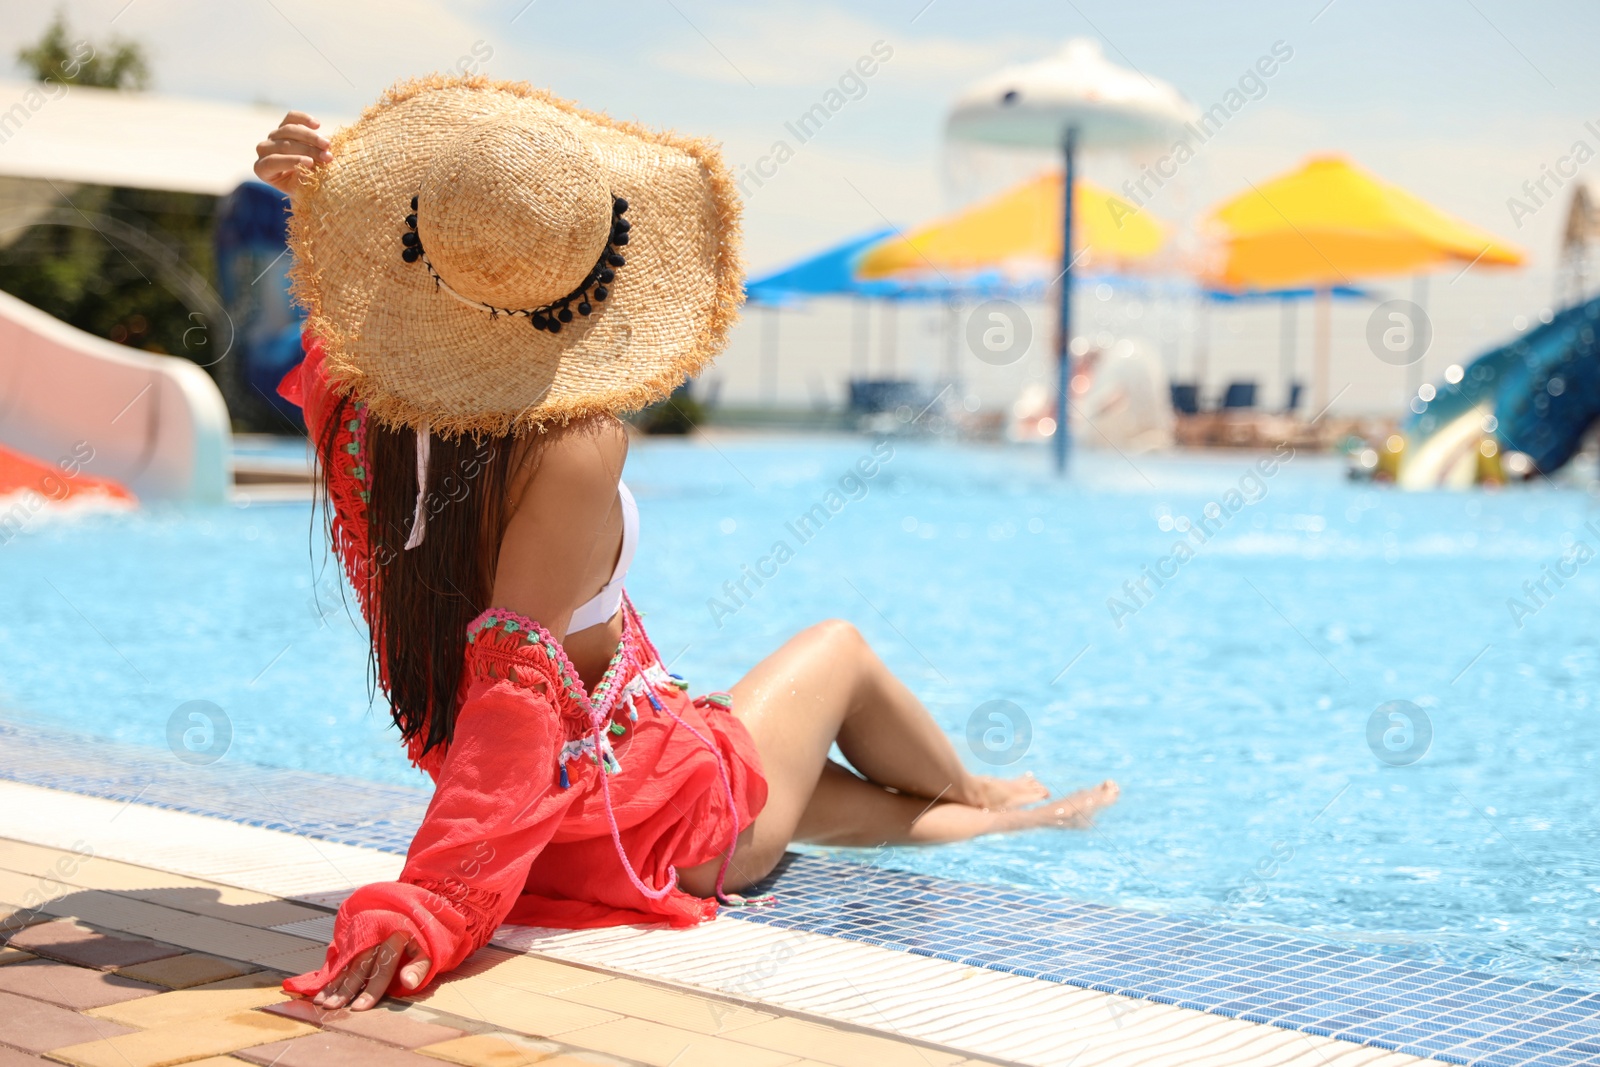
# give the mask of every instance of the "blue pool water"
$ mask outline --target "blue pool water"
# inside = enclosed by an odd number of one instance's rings
[[[1264,477],[1254,456],[1080,457],[1074,481],[1056,484],[1040,451],[898,441],[870,479],[847,477],[874,454],[871,440],[751,438],[637,443],[626,474],[643,510],[643,544],[628,585],[660,647],[697,689],[723,688],[796,629],[825,616],[851,619],[923,699],[978,769],[1003,756],[1061,790],[1115,776],[1125,796],[1090,832],[1041,832],[950,847],[857,855],[872,862],[980,881],[1019,883],[1084,899],[1273,926],[1593,987],[1600,976],[1600,733],[1594,704],[1600,678],[1600,569],[1573,540],[1600,551],[1600,511],[1582,490],[1545,485],[1495,492],[1406,495],[1345,482],[1335,460],[1300,454]],[[160,509],[42,524],[0,549],[0,717],[160,747],[180,703],[208,699],[226,709],[235,733],[226,759],[416,784],[368,691],[364,644],[303,503],[184,511]],[[1243,502],[1184,563],[1162,562],[1209,502]],[[788,523],[820,502],[827,520],[804,541]],[[1123,588],[1158,566],[1174,576],[1143,590]],[[747,567],[773,575],[732,596]],[[1368,723],[1391,700],[1409,717]],[[1522,585],[1544,579],[1548,593],[1532,599]],[[1568,559],[1561,588],[1544,575]]]

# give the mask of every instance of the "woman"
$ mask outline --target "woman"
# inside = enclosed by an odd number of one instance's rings
[[[435,779],[436,791],[398,882],[363,887],[341,907],[325,967],[284,984],[327,1008],[370,1009],[394,985],[415,992],[480,948],[502,921],[572,928],[644,921],[692,926],[771,872],[791,840],[842,846],[937,843],[1041,826],[1079,825],[1118,794],[1111,781],[1052,803],[1036,781],[970,775],[936,722],[845,622],[825,622],[800,633],[725,693],[689,699],[684,681],[667,672],[621,588],[637,542],[637,509],[620,478],[629,438],[617,415],[664,396],[720,350],[741,296],[737,195],[714,147],[583,111],[524,85],[437,77],[402,83],[331,142],[309,115],[292,111],[258,148],[257,175],[295,197],[290,239],[296,293],[308,309],[308,360],[285,380],[283,394],[302,403],[321,457],[331,536],[370,623],[374,668],[413,761]],[[853,770],[828,760],[835,741]]]

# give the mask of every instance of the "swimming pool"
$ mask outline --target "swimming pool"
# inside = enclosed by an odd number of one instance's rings
[[[1116,776],[1125,796],[1089,833],[1044,833],[863,858],[969,880],[1021,884],[1083,899],[1274,926],[1591,987],[1600,979],[1600,816],[1596,575],[1573,538],[1600,549],[1591,500],[1579,490],[1543,485],[1498,493],[1403,495],[1345,482],[1335,460],[1299,454],[1264,473],[1257,455],[1137,457],[1084,453],[1071,484],[1055,484],[1040,451],[917,442],[747,437],[637,443],[627,473],[643,508],[644,541],[629,584],[659,646],[697,689],[723,687],[795,629],[828,615],[850,618],[923,697],[975,766],[1032,771],[1060,790]],[[379,711],[368,710],[363,634],[350,622],[303,503],[193,511],[151,510],[41,525],[1,548],[0,717],[161,747],[179,704],[204,699],[225,708],[234,732],[227,759],[415,784]],[[1182,531],[1217,502],[1205,544]]]

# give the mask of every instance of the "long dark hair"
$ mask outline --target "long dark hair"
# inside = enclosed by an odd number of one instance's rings
[[[368,617],[375,679],[389,701],[392,718],[417,757],[452,739],[468,624],[490,605],[499,548],[508,516],[507,494],[513,471],[526,452],[515,437],[431,437],[428,467],[425,538],[416,548],[405,550],[417,502],[416,433],[408,428],[390,428],[371,418],[367,423],[363,458],[367,475],[367,539],[365,560],[345,560]],[[326,473],[345,458],[335,455],[336,437],[350,415],[351,401],[341,398],[318,445]],[[329,477],[323,477],[324,507],[333,541],[339,519]]]

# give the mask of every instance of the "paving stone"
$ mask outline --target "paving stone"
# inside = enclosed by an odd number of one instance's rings
[[[792,1063],[800,1053],[764,1049],[741,1043],[734,1038],[717,1037],[639,1019],[623,1018],[609,1023],[562,1034],[559,1040],[564,1044],[595,1050],[661,1067],[679,1067],[690,1064],[700,1067],[781,1067]],[[956,1057],[951,1057],[940,1063],[951,1063]],[[862,1067],[881,1067],[877,1063]]]
[[[118,1037],[59,1048],[52,1051],[51,1058],[79,1067],[162,1067],[225,1054],[258,1045],[282,1041],[316,1031],[306,1024],[257,1011],[245,1011],[218,1018],[207,1018],[122,1035]]]
[[[28,926],[49,920],[49,916],[35,910],[18,907],[0,902],[0,943],[6,942],[13,933]]]
[[[118,861],[83,850],[67,851],[10,840],[0,840],[0,868],[89,890],[110,890],[121,896],[251,926],[274,926],[317,915],[321,912],[239,888]],[[111,929],[134,930],[106,922]]]
[[[554,1052],[535,1043],[521,1041],[508,1036],[484,1034],[467,1036],[417,1049],[420,1054],[466,1067],[526,1067],[531,1064],[555,1065]]]
[[[5,1047],[0,1045],[0,1067],[47,1067],[47,1061],[33,1056],[27,1053]],[[185,1067],[199,1067],[199,1065],[185,1065]]]
[[[252,964],[238,962],[200,953],[192,953],[120,968],[117,974],[174,989],[182,989],[258,972],[259,968]]]
[[[321,969],[326,960],[327,946],[318,944],[311,944],[285,953],[267,954],[250,957],[263,966],[295,975],[308,973]]]
[[[94,1009],[92,1015],[144,1029],[148,1029],[231,1015],[288,999],[281,987],[281,979],[275,974],[262,972],[237,977],[182,990],[170,991],[136,1001]]]
[[[324,911],[287,901],[268,898],[231,887],[204,888],[181,887],[139,890],[137,895],[140,899],[180,910],[208,916],[236,924],[260,928],[267,928],[324,916]]]
[[[435,1010],[507,1030],[547,1037],[557,1037],[564,1031],[599,1025],[618,1018],[616,1013],[497,983],[489,975],[463,978],[451,974],[414,999]]]
[[[0,947],[0,966],[36,958],[32,954],[8,947]]]
[[[11,936],[9,946],[41,956],[80,966],[107,969],[137,964],[182,954],[182,949],[139,938],[127,938],[99,932],[67,919],[31,925]]]
[[[739,1029],[731,1038],[737,1041],[816,1060],[842,1067],[951,1067],[965,1057],[884,1037],[819,1025],[793,1018],[783,1017]]]
[[[264,1010],[332,1030],[408,1049],[435,1044],[463,1036],[465,1031],[416,1018],[414,1008],[408,1011],[405,1007],[389,1008],[393,1001],[387,1001],[370,1010],[354,1013],[346,1009],[328,1011],[318,1008],[311,1000],[298,998],[267,1006]]]
[[[590,970],[550,960],[485,947],[472,955],[448,977],[454,979],[482,976],[499,985],[540,993],[553,993],[612,980],[610,976]]]
[[[437,1067],[437,1060],[427,1059],[414,1053],[342,1033],[323,1032],[300,1038],[261,1045],[239,1051],[238,1057],[249,1062],[274,1067]]]
[[[0,993],[0,1043],[36,1053],[43,1053],[60,1047],[131,1032],[128,1028],[108,1021],[95,1019],[55,1005],[10,993]]]
[[[696,996],[628,979],[612,979],[553,993],[559,998],[611,1010],[623,1015],[652,1021],[704,1033],[725,1035],[746,1026],[773,1019],[773,1015],[726,1002]]]
[[[0,968],[0,991],[11,992],[74,1010],[81,1011],[143,998],[162,992],[160,987],[92,969],[76,967],[50,960],[35,959]]]

